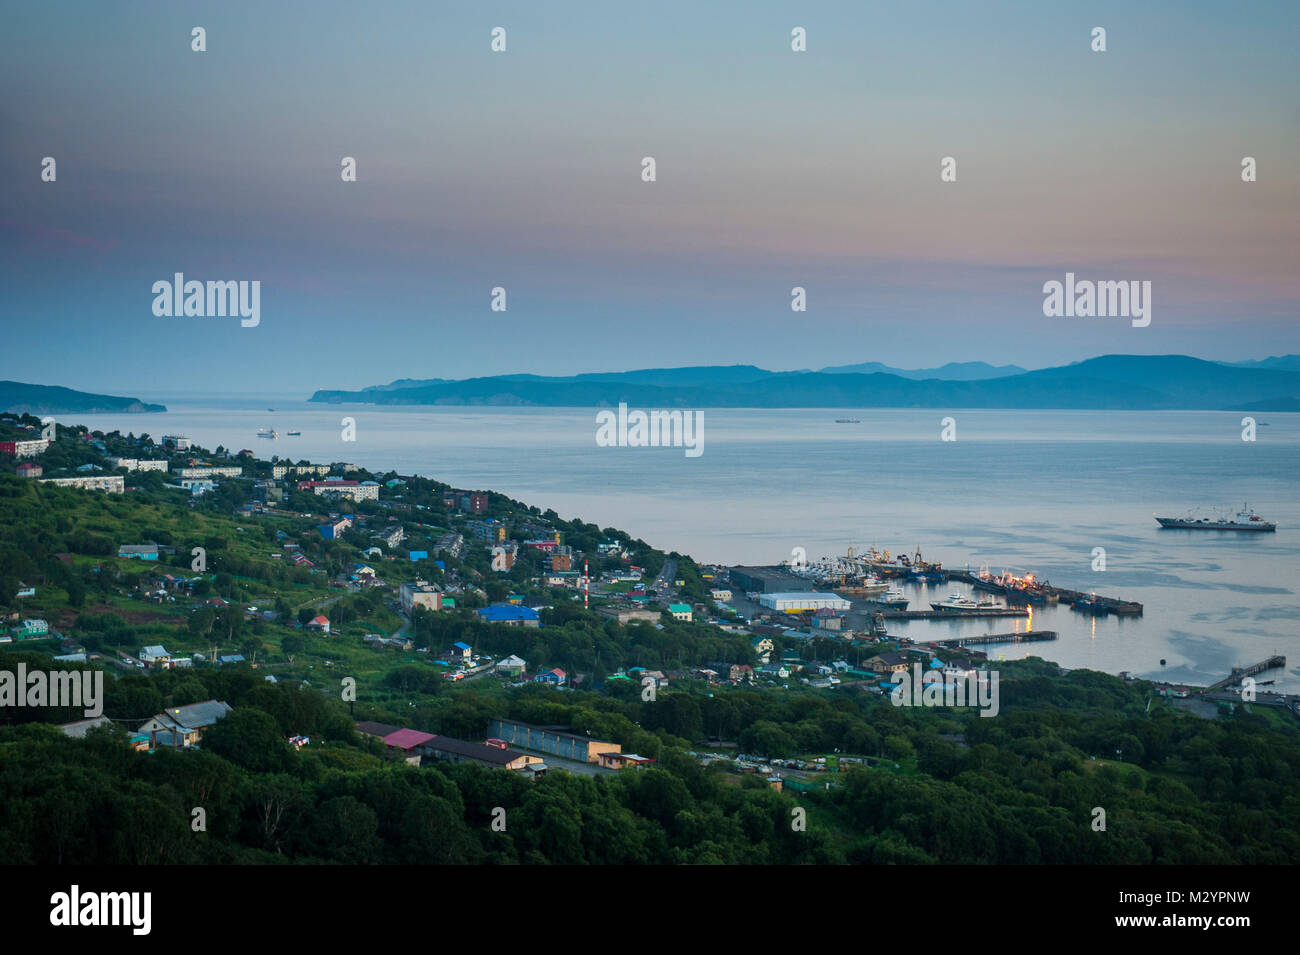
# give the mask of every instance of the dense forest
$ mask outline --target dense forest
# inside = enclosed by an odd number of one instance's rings
[[[1147,686],[1081,670],[1061,675],[1053,665],[1033,660],[1004,665],[1002,716],[988,721],[968,712],[894,708],[875,694],[837,695],[730,690],[661,692],[654,702],[527,687],[506,698],[450,686],[406,712],[358,704],[355,712],[318,690],[268,684],[249,671],[170,672],[108,680],[106,716],[141,721],[166,704],[218,697],[236,709],[206,734],[202,751],[138,753],[125,749],[114,726],[75,741],[48,724],[20,721],[0,728],[0,840],[7,862],[69,863],[306,862],[383,863],[1290,863],[1300,861],[1300,733],[1244,711],[1214,722],[1159,706],[1146,713]],[[391,721],[464,738],[482,738],[493,714],[571,727],[657,758],[654,767],[593,778],[554,771],[535,781],[504,771],[437,763],[418,768],[386,760],[379,743],[354,733],[352,718]],[[883,757],[868,767],[825,776],[830,787],[776,793],[761,779],[690,755],[693,737],[717,732],[738,737],[742,748],[771,753],[834,751]],[[39,663],[38,655],[0,653],[0,670]],[[9,720],[73,718],[79,714],[9,710]],[[298,751],[284,741],[289,734],[309,734],[312,744]],[[196,806],[205,809],[206,831],[191,830]],[[1104,832],[1092,827],[1098,806],[1107,814]],[[795,825],[797,807],[806,811],[806,830]]]

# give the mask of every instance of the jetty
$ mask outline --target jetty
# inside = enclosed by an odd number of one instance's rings
[[[947,619],[959,619],[993,617],[1027,617],[1031,612],[1026,608],[1000,607],[985,609],[957,610],[938,611],[934,610],[885,610],[878,612],[878,616],[886,620]]]
[[[1030,631],[986,634],[981,636],[944,638],[927,641],[929,643],[948,647],[1008,643],[1048,641],[1057,639],[1058,633],[1052,630],[1028,630]]]
[[[1205,688],[1205,692],[1211,692],[1222,688],[1226,686],[1238,684],[1245,678],[1270,669],[1286,667],[1286,657],[1281,655],[1271,657],[1265,660],[1247,667],[1233,667],[1229,676]]]

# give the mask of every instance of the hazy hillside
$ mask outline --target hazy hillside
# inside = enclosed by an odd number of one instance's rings
[[[916,380],[934,379],[951,380],[978,380],[1010,376],[1023,373],[1027,370],[1017,365],[1006,365],[996,366],[977,361],[949,363],[935,368],[910,370],[891,367],[878,362],[871,362],[823,368],[821,372],[829,374],[842,374],[849,373],[868,374],[883,373]]]
[[[777,373],[746,365],[661,369],[581,375],[563,378],[522,375],[488,377],[457,381],[435,380],[361,391],[317,391],[313,402],[421,405],[524,405],[573,407],[615,405],[621,401],[641,407],[937,407],[1120,409],[1213,409],[1289,410],[1300,395],[1300,371],[1227,365],[1184,356],[1138,356],[1110,355],[1063,366],[990,378],[966,380],[918,379],[892,374],[851,372],[851,365],[828,371]]]
[[[9,381],[0,381],[0,410],[38,415],[51,414],[123,412],[166,412],[165,405],[144,403],[134,398],[118,397],[81,392],[63,387],[31,384]]]

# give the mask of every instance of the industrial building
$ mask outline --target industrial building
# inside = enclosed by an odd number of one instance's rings
[[[508,745],[522,748],[584,763],[596,763],[602,753],[621,753],[620,744],[577,735],[554,727],[544,727],[507,719],[491,719],[489,726],[489,732],[491,736],[505,741]]]
[[[760,605],[776,611],[790,614],[823,609],[846,611],[851,607],[850,601],[833,593],[809,592],[786,592],[762,593],[758,599]]]
[[[738,566],[730,569],[729,573],[732,583],[746,593],[758,593],[811,591],[812,586],[811,582],[795,575],[784,569],[777,567],[750,567]]]
[[[504,741],[496,740],[486,744],[473,743],[438,734],[426,744],[426,754],[432,758],[452,762],[470,762],[488,768],[502,768],[514,771],[522,770],[529,766],[543,763],[540,756],[522,753],[509,749]]]

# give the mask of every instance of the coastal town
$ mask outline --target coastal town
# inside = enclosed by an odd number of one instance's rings
[[[519,508],[487,490],[446,487],[411,475],[377,474],[351,464],[259,460],[250,449],[207,451],[180,434],[153,439],[60,426],[54,439],[39,437],[43,423],[12,414],[1,419],[0,457],[18,478],[49,486],[131,497],[160,493],[190,509],[226,515],[240,541],[171,531],[95,540],[83,553],[55,553],[70,580],[59,584],[40,572],[13,577],[13,598],[0,623],[0,644],[46,650],[53,665],[84,664],[126,674],[204,669],[255,671],[267,683],[293,682],[332,693],[322,676],[357,678],[391,704],[398,688],[432,680],[505,694],[527,686],[654,699],[661,691],[726,687],[898,696],[916,676],[917,687],[970,685],[972,693],[996,691],[997,674],[982,646],[1056,638],[1054,633],[1027,629],[924,643],[889,633],[888,625],[909,611],[891,580],[918,579],[946,585],[955,577],[1003,594],[1047,592],[1042,584],[948,570],[923,558],[872,553],[810,564],[800,559],[766,567],[698,565],[681,555],[664,555],[621,534],[572,529],[552,513]],[[587,774],[645,768],[656,758],[605,739],[578,747],[570,728],[495,719],[464,738],[361,717],[355,731],[405,763],[468,762],[537,777],[555,768]],[[696,759],[762,775],[774,788],[807,786],[818,773],[876,762],[897,764],[887,753],[796,753],[783,744],[744,754],[741,741],[703,732]],[[96,727],[119,724],[128,746],[143,751],[201,747],[204,733],[233,709],[224,699],[189,700],[133,722],[104,715],[61,723],[64,733],[78,739]],[[630,651],[620,657],[560,649],[542,635],[578,609],[626,636]],[[1170,703],[1211,716],[1242,704],[1241,675],[1206,692],[1172,684],[1155,687]],[[666,627],[723,637],[645,665],[635,644]],[[121,623],[113,635],[93,630],[77,575],[98,590],[99,607]],[[1015,608],[950,599],[931,614],[999,615]],[[1300,702],[1262,690],[1260,702],[1300,714]],[[298,731],[284,734],[295,748],[320,744]],[[390,675],[413,667],[418,677],[394,684]]]

